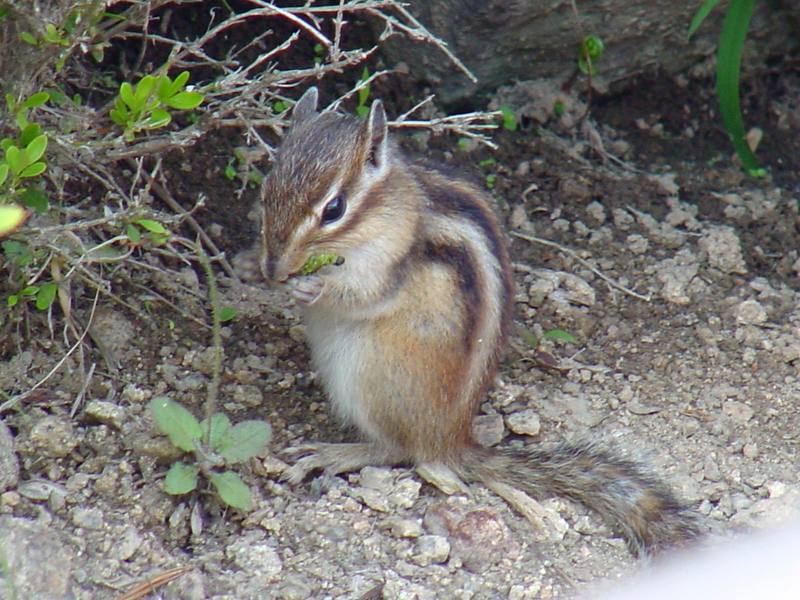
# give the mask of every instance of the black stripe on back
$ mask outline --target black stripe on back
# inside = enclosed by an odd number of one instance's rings
[[[474,331],[477,326],[479,311],[484,301],[481,290],[476,266],[471,255],[464,246],[443,244],[427,241],[423,250],[424,259],[447,266],[456,274],[459,287],[464,298],[463,302],[465,314],[464,331],[464,345],[467,353],[471,352],[474,339]]]

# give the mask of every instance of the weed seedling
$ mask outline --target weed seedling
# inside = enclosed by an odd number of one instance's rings
[[[132,141],[138,132],[160,128],[169,124],[173,117],[168,109],[185,110],[194,109],[203,102],[204,96],[199,92],[185,90],[190,75],[188,71],[184,71],[173,80],[166,74],[158,76],[148,75],[144,77],[134,86],[125,81],[120,85],[118,97],[110,114],[111,120],[122,128],[125,140]]]

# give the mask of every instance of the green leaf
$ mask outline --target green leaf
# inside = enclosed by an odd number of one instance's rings
[[[223,502],[229,506],[243,510],[250,510],[252,506],[252,498],[250,489],[245,485],[237,473],[228,471],[221,473],[212,473],[210,480]]]
[[[225,322],[233,320],[236,316],[236,310],[231,307],[222,307],[219,312],[219,318],[220,322]]]
[[[364,121],[367,117],[369,113],[369,107],[361,105],[360,105],[355,108],[357,116]]]
[[[135,111],[141,107],[138,105],[134,96],[133,89],[130,83],[124,81],[120,86],[119,98],[132,110]]]
[[[211,418],[210,447],[216,450],[218,447],[222,436],[230,429],[231,425],[229,418],[223,413],[214,413]],[[208,427],[207,420],[204,418],[200,425],[203,432],[203,436],[205,436]]]
[[[272,433],[270,425],[266,421],[254,420],[248,420],[237,424],[225,432],[219,442],[217,449],[227,462],[232,464],[246,460],[262,452],[270,441]]]
[[[15,204],[5,204],[0,206],[0,237],[4,236],[13,231],[23,223],[27,214],[26,210],[20,206]]]
[[[32,286],[27,286],[18,293],[23,296],[35,296],[39,291],[39,286],[31,285]]]
[[[721,0],[705,0],[692,19],[688,32],[687,37],[691,38],[691,37],[697,30],[706,18],[719,2]]]
[[[153,129],[159,128],[165,126],[171,122],[171,115],[164,109],[159,108],[153,110],[150,117],[145,121],[144,125],[146,128]]]
[[[28,44],[37,47],[38,43],[35,37],[31,33],[27,32],[19,32],[19,36],[22,41]]]
[[[21,132],[19,138],[22,147],[26,147],[39,136],[41,135],[41,126],[35,123],[29,123]]]
[[[156,78],[151,75],[145,75],[136,86],[134,94],[134,101],[137,107],[143,107],[149,98],[157,82]]]
[[[9,171],[9,166],[7,163],[3,162],[1,163],[0,164],[0,186],[4,185],[3,184],[7,178]]]
[[[48,141],[47,135],[43,134],[33,139],[25,148],[28,164],[31,164],[40,159],[44,153],[46,149]]]
[[[193,91],[184,91],[176,94],[163,101],[170,107],[181,110],[193,109],[200,105],[203,102],[204,98],[203,94]]]
[[[35,210],[40,214],[46,213],[49,208],[49,200],[46,194],[41,190],[35,187],[25,189],[25,190],[20,197],[21,202],[26,206]]]
[[[126,235],[132,242],[136,244],[141,241],[141,233],[137,227],[131,223],[126,226]]]
[[[20,108],[35,108],[41,106],[47,102],[51,95],[47,92],[42,91],[33,94],[24,101],[20,106]]]
[[[57,284],[51,282],[42,285],[36,295],[36,309],[43,311],[48,310],[53,303],[56,296],[58,287]]]
[[[571,343],[577,343],[577,338],[570,333],[564,330],[560,329],[553,329],[544,332],[542,336],[549,339],[556,340]]]
[[[172,83],[172,87],[173,93],[184,88],[189,79],[190,75],[189,71],[183,71],[176,77]]]
[[[717,59],[717,95],[724,124],[744,168],[750,171],[760,169],[757,159],[747,144],[745,128],[740,105],[739,84],[742,50],[753,11],[755,0],[732,0],[725,17],[720,35]]]
[[[503,124],[504,129],[512,132],[517,130],[517,120],[515,115],[513,111],[510,107],[504,106],[500,109],[502,114]]]
[[[175,495],[180,495],[188,493],[196,489],[198,481],[198,476],[199,468],[195,465],[189,465],[179,462],[175,462],[171,467],[167,473],[164,483],[165,490],[168,494]]]
[[[186,408],[166,397],[162,396],[152,399],[149,405],[158,426],[169,438],[172,444],[182,450],[189,452],[195,450],[195,441],[200,439],[202,434],[199,422]]]
[[[162,224],[154,220],[141,218],[134,221],[134,223],[140,226],[146,230],[152,233],[167,235],[170,233]]]
[[[110,117],[114,123],[124,128],[129,122],[130,114],[125,104],[120,100],[118,100],[115,106],[115,108],[110,111]]]
[[[365,105],[370,95],[370,85],[366,85],[358,91],[358,105],[361,106]],[[369,69],[365,66],[362,72],[360,80],[361,82],[365,82],[369,79],[370,75]]]
[[[5,150],[5,159],[12,172],[17,177],[19,174],[26,165],[23,165],[20,156],[21,151],[18,147],[11,145]]]
[[[30,165],[23,170],[19,175],[20,178],[29,178],[37,176],[42,174],[46,169],[46,163],[42,162],[37,162]]]

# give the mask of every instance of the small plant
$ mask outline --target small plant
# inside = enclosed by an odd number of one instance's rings
[[[502,127],[508,131],[513,132],[517,130],[518,126],[517,120],[516,116],[511,108],[507,106],[504,106],[500,108],[502,116]]]
[[[159,222],[151,219],[141,218],[135,220],[127,225],[125,232],[128,238],[132,244],[137,245],[141,244],[143,239],[156,246],[160,246],[167,243],[172,233]]]
[[[0,204],[3,216],[0,220],[0,235],[4,235],[18,226],[24,220],[26,213],[20,204],[44,213],[50,205],[47,197],[34,183],[45,171],[47,167],[44,156],[48,143],[48,136],[42,132],[41,126],[28,120],[29,111],[45,104],[49,98],[48,92],[39,92],[20,102],[12,94],[6,94],[7,111],[13,116],[20,133],[15,138],[7,137],[0,140],[0,148],[3,152],[3,156],[0,160]]]
[[[160,128],[169,124],[172,119],[169,109],[184,110],[194,109],[203,102],[204,96],[199,92],[185,90],[189,77],[189,71],[184,71],[173,80],[166,74],[158,76],[146,75],[134,86],[127,82],[120,84],[119,95],[110,114],[111,120],[122,128],[125,140],[132,141],[138,132]]]
[[[492,172],[485,175],[485,184],[488,189],[494,189],[497,179],[497,173]],[[478,164],[482,169],[487,170],[492,168],[496,166],[496,160],[492,157],[485,159],[481,160]]]
[[[366,83],[358,92],[358,102],[355,111],[358,117],[362,119],[366,119],[369,113],[369,107],[367,104],[370,94],[370,85]],[[369,80],[370,74],[369,69],[365,66],[359,81],[363,83]]]
[[[548,339],[568,343],[576,343],[577,340],[573,334],[561,329],[551,329],[543,332],[541,338],[537,336],[532,332],[525,328],[520,328],[519,332],[524,341],[534,349],[537,349],[541,343],[541,339]]]
[[[724,126],[733,144],[735,151],[745,170],[753,177],[764,177],[767,173],[766,169],[760,167],[753,151],[748,143],[740,103],[740,73],[742,52],[756,0],[731,0],[724,19],[718,43],[716,71],[716,91]],[[705,0],[691,22],[688,33],[690,38],[720,1],[718,0]]]
[[[595,65],[602,56],[604,49],[604,45],[602,41],[599,37],[590,34],[583,39],[580,46],[578,62],[578,67],[583,74],[590,75],[596,75]]]
[[[185,407],[165,397],[156,397],[149,404],[157,424],[176,448],[194,455],[194,463],[175,462],[165,477],[165,491],[172,495],[182,495],[195,490],[198,485],[198,478],[201,473],[212,485],[221,499],[226,505],[243,510],[249,510],[253,504],[250,491],[237,473],[229,470],[220,471],[221,466],[241,463],[262,452],[271,438],[271,428],[266,421],[249,420],[233,425],[224,413],[215,413],[209,418],[199,422]]]

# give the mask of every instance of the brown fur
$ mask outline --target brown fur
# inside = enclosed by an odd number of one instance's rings
[[[316,92],[300,99],[297,118],[262,189],[264,209],[263,246],[266,275],[289,277],[310,254],[327,250],[344,256],[344,264],[316,277],[322,290],[305,312],[314,363],[337,411],[360,428],[371,444],[324,446],[292,467],[289,478],[298,482],[310,468],[335,473],[377,463],[445,464],[465,480],[507,484],[538,497],[556,494],[575,499],[597,511],[624,535],[634,552],[642,553],[692,538],[697,530],[693,515],[660,483],[637,464],[589,443],[520,450],[479,448],[471,439],[471,422],[494,375],[512,321],[513,279],[504,237],[487,198],[475,187],[426,167],[408,164],[387,139],[383,106],[374,104],[366,124],[341,114],[315,114]],[[316,216],[335,190],[351,204],[337,223],[316,223]]]

